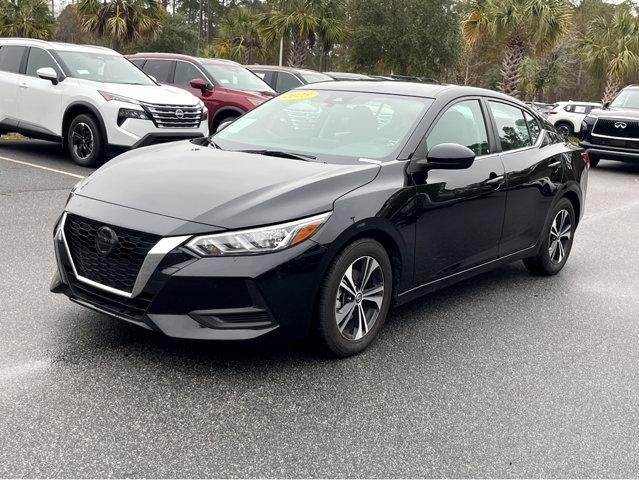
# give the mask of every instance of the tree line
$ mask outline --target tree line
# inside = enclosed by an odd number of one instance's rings
[[[338,70],[377,74],[399,74],[433,78],[443,82],[473,85],[500,90],[523,99],[541,101],[610,99],[624,84],[633,82],[639,70],[639,13],[631,1],[615,4],[600,0],[161,0],[74,0],[54,19],[48,0],[0,0],[0,36],[19,36],[106,45],[124,53],[139,51],[158,51],[230,58],[246,64],[257,63],[277,64],[281,55],[285,65],[323,70]]]

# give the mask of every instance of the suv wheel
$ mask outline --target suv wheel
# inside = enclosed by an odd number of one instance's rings
[[[591,168],[596,168],[598,165],[600,161],[600,158],[591,154],[589,154],[589,163]]]
[[[91,167],[99,165],[103,159],[104,149],[104,144],[101,132],[94,117],[90,115],[83,114],[74,118],[69,127],[67,134],[67,146],[70,154],[73,161],[79,165],[87,167]]]
[[[344,249],[336,258],[327,273],[320,291],[318,308],[317,327],[319,339],[322,346],[336,356],[344,357],[359,353],[372,343],[382,326],[390,306],[393,282],[391,265],[387,252],[381,244],[371,238],[356,241]]]
[[[539,255],[522,260],[530,273],[537,275],[556,275],[564,266],[570,253],[573,241],[576,224],[574,209],[571,202],[567,198],[562,198],[553,211],[550,224],[546,227]]]
[[[571,136],[574,134],[574,130],[572,125],[570,123],[566,122],[558,122],[555,126],[556,128],[559,132],[560,133],[565,136]]]

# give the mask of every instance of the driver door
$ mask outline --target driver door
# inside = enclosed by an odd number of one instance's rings
[[[505,212],[506,194],[504,181],[505,171],[499,153],[493,150],[495,143],[489,141],[489,116],[484,103],[480,98],[464,98],[446,106],[416,151],[415,158],[424,158],[429,148],[442,143],[455,143],[466,146],[475,152],[476,158],[470,168],[459,170],[429,170],[425,177],[416,181],[416,205],[418,216],[416,227],[415,258],[415,285],[425,285],[497,258]]]

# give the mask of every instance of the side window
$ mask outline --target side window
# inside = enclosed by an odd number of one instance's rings
[[[523,111],[516,107],[504,103],[493,101],[489,101],[491,111],[495,120],[501,144],[502,151],[506,151],[524,147],[531,146],[532,144],[527,125],[523,115]]]
[[[528,128],[531,139],[531,143],[535,145],[541,133],[541,128],[537,120],[527,112],[524,112],[525,118]]]
[[[143,59],[135,59],[130,61],[137,67],[141,69],[144,64],[145,60]]]
[[[144,66],[143,70],[147,75],[152,76],[159,82],[169,83],[169,79],[172,65],[173,61],[163,60],[157,60],[149,59]]]
[[[37,77],[37,70],[41,68],[49,67],[54,69],[59,74],[58,68],[50,54],[46,51],[40,48],[32,47],[29,52],[29,56],[27,61],[26,74],[30,76]]]
[[[5,46],[0,47],[0,70],[13,73],[20,73],[20,69],[23,58],[26,51],[26,47],[18,46]]]
[[[263,80],[265,80],[266,74],[268,72],[264,71],[256,70],[251,70],[253,73]]]
[[[289,73],[279,71],[277,77],[275,90],[278,92],[285,92],[292,89],[302,85],[302,82],[293,75]]]
[[[203,75],[195,66],[190,63],[180,61],[176,62],[176,67],[174,79],[173,83],[178,85],[185,86],[189,87],[191,80],[198,78],[203,80],[208,81]]]
[[[427,150],[441,143],[456,143],[467,147],[474,151],[476,155],[484,155],[490,153],[489,150],[487,131],[479,100],[466,100],[449,107],[439,119],[427,138]]]
[[[574,106],[574,111],[575,113],[584,114],[586,113],[586,107],[582,105],[576,105],[578,106]]]

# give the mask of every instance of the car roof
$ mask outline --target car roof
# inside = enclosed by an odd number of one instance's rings
[[[0,44],[5,45],[14,45],[34,47],[40,47],[49,50],[59,50],[83,52],[96,53],[106,53],[120,56],[121,54],[107,47],[87,45],[82,45],[60,42],[53,42],[49,41],[25,38],[0,38]]]
[[[256,64],[254,65],[247,65],[246,67],[251,70],[254,69],[260,69],[277,71],[281,71],[297,73],[305,73],[320,74],[328,76],[327,74],[310,69],[290,67],[273,65],[264,65]]]
[[[215,58],[196,57],[188,55],[171,53],[151,52],[140,52],[131,55],[127,55],[127,58],[135,59],[136,58],[155,58],[159,59],[182,60],[195,63],[227,65],[236,66],[241,66],[241,64],[230,60]]]
[[[445,92],[450,95],[458,97],[465,96],[487,96],[498,99],[502,99],[526,107],[522,102],[514,98],[496,91],[481,88],[448,84],[437,84],[410,82],[406,82],[371,80],[357,80],[355,81],[329,82],[324,82],[306,85],[297,88],[296,90],[318,90],[364,92],[369,93],[391,94],[429,98],[436,98]]]

